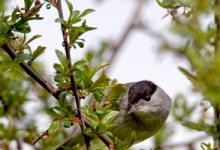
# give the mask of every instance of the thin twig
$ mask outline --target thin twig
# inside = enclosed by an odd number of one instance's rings
[[[26,63],[25,62],[21,62],[20,65],[23,70],[37,82],[45,89],[50,93],[51,93],[57,100],[60,93],[60,91],[54,87],[52,87],[54,86],[50,83],[40,74],[33,68]],[[17,55],[15,51],[9,46],[7,44],[3,44],[5,45],[2,45],[2,47],[8,54],[13,61],[15,59]]]
[[[22,150],[22,145],[19,139],[16,139],[17,146],[17,150]]]
[[[48,136],[48,130],[45,131],[37,138],[33,141],[32,145],[34,145],[45,136]]]
[[[126,28],[125,29],[125,30],[121,37],[115,45],[114,43],[112,47],[111,50],[112,48],[112,53],[111,57],[109,61],[109,64],[113,64],[114,61],[120,49],[123,45],[129,36],[131,32],[134,28],[138,22],[140,18],[140,14],[143,6],[145,2],[145,0],[138,0],[136,5],[132,16]]]
[[[89,144],[90,142],[88,141],[86,136],[84,132],[84,126],[85,128],[84,121],[82,119],[81,109],[79,95],[78,97],[77,88],[75,83],[75,79],[72,72],[70,72],[70,76],[71,88],[72,88],[76,103],[77,109],[77,113],[78,113],[77,115],[81,121],[80,125],[81,129],[85,142],[87,149],[89,149]],[[69,44],[66,34],[67,34],[66,27],[62,24],[61,23],[61,27],[63,38],[63,45],[65,49],[66,57],[69,63],[68,64],[69,71],[71,68],[71,57],[70,53],[71,47],[70,48]],[[59,16],[59,17],[63,19],[64,18],[62,9],[62,5],[61,0],[58,0],[57,3],[57,8]]]

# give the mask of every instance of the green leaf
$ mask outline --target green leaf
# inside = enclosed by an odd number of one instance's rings
[[[98,138],[93,138],[91,141],[91,145],[90,143],[91,147],[91,150],[105,150],[106,148],[106,146],[103,142],[103,141]]]
[[[28,33],[32,30],[31,29],[28,23],[24,23],[23,25],[16,25],[15,31],[22,33]]]
[[[86,65],[87,67],[88,63],[86,60],[82,59],[82,60],[77,61],[73,64],[72,68],[73,70],[76,69],[83,70],[85,67]]]
[[[65,55],[60,51],[59,50],[55,50],[57,57],[64,68],[67,68],[68,66],[68,61]]]
[[[108,86],[110,80],[106,73],[104,71],[95,82],[93,86],[95,87],[93,88],[100,87],[104,87]]]
[[[59,120],[57,120],[53,122],[48,129],[48,133],[50,134],[56,131],[60,125],[61,123],[61,121]]]
[[[55,21],[55,22],[60,23],[64,25],[66,24],[66,21],[62,18],[57,18]]]
[[[28,54],[24,53],[21,53],[17,55],[14,61],[14,62],[19,63],[33,59],[32,58],[32,56]]]
[[[80,11],[76,10],[74,10],[70,15],[69,19],[68,20],[68,25],[71,26],[74,24],[75,24],[81,21],[81,18],[79,17]]]
[[[59,64],[55,63],[53,66],[57,73],[64,73],[64,71],[63,67]]]
[[[106,125],[101,122],[100,122],[96,125],[95,130],[97,133],[101,133],[105,131],[106,129]]]
[[[35,35],[24,44],[27,45],[36,39],[40,38],[42,36],[40,35]]]
[[[80,18],[85,16],[95,11],[94,9],[87,9],[85,10],[81,13],[79,17],[80,17]]]
[[[25,6],[25,11],[28,12],[30,10],[31,6],[34,1],[35,0],[24,0]]]
[[[196,88],[199,90],[203,90],[204,88],[202,82],[200,82],[198,78],[197,79],[196,75],[191,74],[190,72],[182,67],[178,67],[179,69],[188,79],[194,86]]]
[[[64,121],[64,128],[70,128],[71,126],[71,120],[70,122],[69,118],[65,118]]]
[[[97,89],[93,89],[93,91],[92,92],[95,99],[95,100],[100,101],[104,98],[105,95],[104,94],[102,90]]]
[[[32,56],[32,58],[33,56],[32,61],[36,59],[38,57],[45,52],[46,47],[40,46],[38,46],[36,50],[33,52]]]
[[[202,131],[210,133],[213,133],[214,127],[214,126],[209,125],[202,122],[198,123],[190,121],[185,121],[184,120],[183,125],[190,129],[197,130],[198,131]]]
[[[101,121],[103,124],[107,125],[111,123],[112,123],[112,122],[118,114],[120,112],[116,111],[112,111],[110,112],[106,115],[104,117]]]
[[[116,100],[125,94],[127,90],[125,86],[126,85],[120,84],[118,84],[114,86],[111,90],[106,97],[106,98],[108,101],[112,101]]]
[[[165,9],[171,8],[183,7],[181,6],[186,7],[190,5],[191,2],[192,4],[191,0],[156,0],[156,2],[163,8],[167,8]]]
[[[58,98],[59,104],[61,107],[65,107],[66,103],[66,91],[64,91],[60,93]]]
[[[108,63],[100,63],[100,64],[96,66],[96,67],[92,69],[90,76],[92,78],[99,70],[104,68],[105,67],[109,65]]]
[[[66,81],[66,77],[64,75],[60,74],[56,74],[54,78],[55,81],[59,83],[59,82],[63,83],[62,82]]]
[[[68,7],[70,13],[72,13],[73,9],[73,5],[72,4],[69,0],[65,0]]]

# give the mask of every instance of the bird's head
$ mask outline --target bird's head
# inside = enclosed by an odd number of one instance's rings
[[[152,126],[158,125],[159,126],[164,123],[168,115],[171,108],[171,100],[167,94],[158,86],[152,82],[151,81],[143,80],[145,81],[141,81],[133,83],[130,87],[128,91],[128,114],[133,116],[134,118],[135,119],[145,126],[149,128]]]

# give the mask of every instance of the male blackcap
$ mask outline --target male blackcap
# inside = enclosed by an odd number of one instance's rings
[[[130,83],[125,84],[127,91],[125,95],[119,99],[120,101],[120,109],[119,113],[113,121],[114,127],[109,130],[116,137],[123,141],[127,139],[133,135],[132,143],[128,146],[142,141],[152,136],[162,127],[166,120],[170,111],[171,107],[171,100],[169,96],[157,85],[150,81],[146,80],[142,81]],[[71,146],[78,143],[82,143],[82,135],[81,140],[75,131],[75,135],[71,137],[71,139],[64,142],[63,145],[66,146]],[[81,132],[79,130],[78,134]]]

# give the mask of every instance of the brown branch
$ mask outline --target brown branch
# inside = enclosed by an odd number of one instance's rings
[[[22,145],[19,139],[16,139],[17,146],[17,150],[22,150]]]
[[[37,138],[33,141],[32,145],[34,145],[45,136],[48,136],[48,130],[45,131]]]
[[[220,150],[220,135],[219,137],[220,131],[220,106],[218,104],[214,104],[217,106],[214,106],[215,120],[216,130],[215,128],[217,135],[217,137],[214,137],[214,142],[216,150]]]
[[[50,83],[40,74],[33,68],[26,63],[24,62],[22,62],[19,64],[23,70],[37,82],[52,95],[53,95],[57,100],[60,93],[60,91],[54,87],[52,87],[54,86]],[[2,47],[10,57],[13,61],[15,59],[17,55],[16,53],[9,45],[5,44],[3,45],[2,46]]]
[[[111,50],[112,48],[112,53],[111,57],[109,61],[109,64],[113,64],[114,61],[117,55],[121,48],[122,47],[129,36],[131,32],[134,28],[138,22],[140,18],[140,14],[143,6],[145,2],[145,0],[138,0],[132,16],[127,26],[124,31],[124,32],[121,37],[115,45],[114,43],[112,47]]]
[[[87,149],[89,149],[89,143],[90,143],[86,136],[84,132],[85,124],[84,126],[84,121],[82,119],[81,109],[79,95],[78,97],[77,88],[75,83],[75,79],[72,72],[70,71],[71,69],[71,57],[70,53],[71,47],[70,48],[69,43],[67,37],[68,37],[67,35],[67,31],[66,27],[62,24],[61,25],[61,29],[63,37],[63,45],[65,49],[66,57],[68,61],[68,67],[70,72],[70,76],[71,88],[72,88],[75,99],[76,104],[77,108],[77,113],[78,113],[77,115],[81,121],[80,125],[81,129],[85,142]],[[62,9],[62,5],[61,0],[58,0],[57,3],[57,9],[59,16],[59,17],[63,19],[64,18]]]

